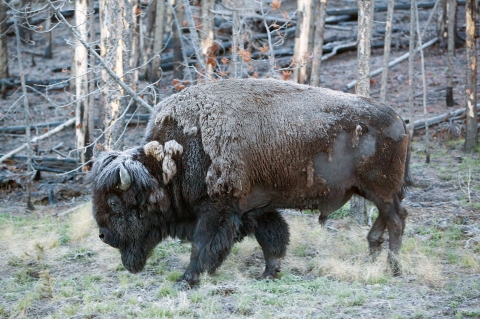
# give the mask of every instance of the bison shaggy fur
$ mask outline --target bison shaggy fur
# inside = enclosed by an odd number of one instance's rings
[[[104,242],[120,250],[123,264],[132,273],[143,269],[150,251],[167,236],[192,241],[190,264],[181,279],[192,285],[197,284],[200,273],[215,271],[227,256],[235,242],[250,234],[254,235],[263,250],[266,266],[263,277],[275,278],[280,268],[279,259],[284,256],[289,242],[289,228],[278,208],[319,209],[322,224],[329,214],[343,206],[354,193],[374,202],[380,213],[367,237],[372,254],[378,254],[385,229],[389,232],[389,259],[396,274],[401,270],[397,258],[405,225],[406,210],[400,205],[409,182],[408,170],[410,135],[403,121],[389,106],[357,95],[270,79],[235,79],[193,86],[167,98],[157,105],[150,119],[142,146],[124,151],[107,151],[98,157],[87,180],[92,185],[93,213]]]

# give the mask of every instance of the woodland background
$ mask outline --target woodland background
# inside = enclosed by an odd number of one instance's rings
[[[18,1],[0,0],[0,249],[2,256],[0,263],[0,317],[148,317],[312,317],[339,318],[360,317],[415,318],[480,316],[480,176],[476,68],[478,25],[478,2],[465,0],[409,1],[246,0],[232,1],[143,0]],[[165,97],[193,84],[239,77],[271,77],[361,94],[389,104],[406,120],[413,134],[413,155],[411,168],[416,184],[403,202],[410,213],[402,256],[406,274],[399,278],[390,277],[381,256],[376,264],[367,260],[366,232],[376,213],[369,203],[354,201],[334,214],[324,229],[319,227],[314,212],[285,211],[292,228],[292,243],[284,263],[282,279],[276,282],[256,282],[262,267],[261,251],[250,238],[236,246],[231,257],[214,277],[205,275],[200,288],[182,293],[171,286],[188,260],[189,244],[173,240],[158,246],[142,275],[131,275],[122,268],[118,253],[100,242],[90,214],[88,189],[81,184],[97,152],[139,145],[152,107]]]

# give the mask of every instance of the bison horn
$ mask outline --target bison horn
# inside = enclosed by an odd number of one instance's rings
[[[121,162],[120,167],[120,172],[119,170],[120,179],[120,184],[119,188],[125,191],[128,190],[131,184],[131,178],[128,172],[123,164]]]

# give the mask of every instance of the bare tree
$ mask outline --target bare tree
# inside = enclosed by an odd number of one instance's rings
[[[34,176],[32,162],[33,152],[31,144],[30,125],[30,112],[29,103],[25,81],[25,77],[23,67],[22,55],[21,50],[21,45],[20,30],[18,24],[18,17],[17,13],[14,13],[14,22],[16,37],[16,44],[17,58],[20,75],[21,84],[22,88],[24,109],[25,117],[26,135],[27,153],[28,158],[27,161],[27,176],[25,200],[27,205],[27,209],[32,210],[36,210],[31,200],[31,183]]]
[[[311,20],[312,16],[311,7],[311,2],[314,0],[297,0],[297,25],[295,43],[294,54],[294,58],[297,66],[293,73],[293,78],[295,82],[301,83],[305,83],[307,79],[307,69],[306,64],[309,57],[309,47],[308,49],[310,34]]]
[[[358,0],[358,33],[357,56],[358,83],[356,89],[357,94],[368,97],[370,96],[370,63],[371,41],[371,33],[374,9],[374,0]],[[366,205],[365,200],[357,195],[351,198],[351,215],[358,223],[363,225],[367,222]]]
[[[77,148],[79,152],[80,163],[85,164],[86,160],[84,147],[86,146],[86,137],[85,133],[89,122],[84,120],[89,111],[88,98],[88,56],[87,49],[81,44],[80,39],[77,39],[74,52],[75,76],[76,120],[76,132]],[[76,28],[82,40],[87,41],[88,2],[88,0],[77,0],[75,3],[75,18]]]
[[[410,134],[412,134],[413,136],[414,128],[414,70],[413,66],[415,58],[415,43],[416,35],[415,37],[416,14],[416,5],[415,1],[411,1],[410,20],[409,46],[409,59],[408,70],[409,80],[408,78],[409,96],[408,103],[409,107],[410,117],[409,121],[410,125]]]
[[[448,39],[448,59],[447,80],[446,103],[447,107],[454,107],[453,92],[453,68],[454,60],[453,62],[455,51],[454,32],[456,8],[456,0],[447,0],[447,17]]]
[[[384,48],[383,67],[381,82],[380,98],[380,102],[385,103],[386,101],[387,86],[388,76],[388,66],[390,58],[391,37],[392,31],[392,25],[395,0],[388,0],[387,12],[385,32]]]
[[[416,28],[418,39],[418,47],[420,51],[421,63],[422,78],[423,96],[423,106],[425,126],[425,147],[426,163],[430,163],[429,142],[429,128],[427,118],[428,118],[427,107],[427,101],[426,103],[427,95],[427,87],[425,73],[425,67],[424,56],[422,46],[422,36],[420,32],[420,25],[418,13],[418,9],[416,6],[416,1],[412,1],[415,5],[415,14]]]
[[[185,17],[188,23],[188,27],[190,32],[190,36],[191,42],[197,58],[197,62],[200,67],[200,72],[206,72],[206,66],[199,39],[192,12],[190,5],[189,0],[183,0],[184,11],[185,13]]]
[[[243,35],[243,25],[244,27],[243,12],[244,0],[240,0],[236,1],[232,1],[235,6],[232,10],[233,10],[232,32],[232,51],[231,60],[232,78],[238,78],[242,76],[242,71],[241,73],[242,65],[242,60],[239,55],[239,51],[243,50],[244,46]]]
[[[160,68],[161,62],[161,54],[164,45],[163,40],[164,35],[165,13],[165,0],[153,0],[156,2],[155,19],[155,24],[153,42],[153,48],[152,55],[153,55],[149,72],[148,80],[151,82],[156,82],[160,80],[162,73]]]
[[[313,86],[320,86],[320,76],[321,64],[323,52],[323,46],[326,16],[327,0],[320,0],[320,8],[318,9],[318,13],[316,17],[315,37],[312,63],[311,78],[310,84]]]
[[[7,37],[6,33],[7,29],[7,6],[4,0],[0,0],[0,79],[4,79],[9,77],[8,66],[8,58],[7,41]],[[5,84],[2,84],[1,91],[3,98],[5,98],[6,90]]]
[[[213,56],[214,52],[214,16],[213,12],[215,4],[215,0],[201,0],[201,17],[200,40],[200,44],[202,49],[202,53],[205,59],[206,70],[205,73],[207,78],[213,78],[213,69],[215,65],[216,61]]]
[[[473,150],[478,144],[477,101],[476,97],[477,93],[476,83],[477,85],[477,62],[476,41],[475,37],[476,33],[476,24],[475,26],[477,10],[476,8],[477,0],[467,0],[466,3],[466,52],[467,56],[466,71],[466,135],[464,148],[467,152]]]
[[[123,49],[125,45],[123,37],[124,33],[125,5],[124,1],[112,0],[100,0],[100,12],[101,50],[102,58],[107,61],[112,67],[118,77],[123,78],[124,72],[124,58]],[[105,113],[104,126],[111,128],[105,132],[105,139],[104,148],[108,150],[122,149],[123,145],[123,140],[124,118],[120,116],[125,110],[126,104],[122,101],[124,92],[120,85],[113,81],[109,76],[106,70],[102,70],[103,90],[102,102],[105,109]]]
[[[52,37],[51,22],[51,18],[52,14],[51,13],[51,8],[48,7],[46,10],[46,14],[45,27],[44,26],[45,32],[45,47],[44,52],[42,56],[43,58],[52,59],[53,55],[52,54]]]

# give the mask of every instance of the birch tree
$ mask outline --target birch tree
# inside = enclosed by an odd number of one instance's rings
[[[356,88],[356,93],[362,96],[369,97],[370,95],[370,63],[371,41],[371,33],[374,9],[374,0],[358,0],[358,31],[357,58],[358,82]],[[367,220],[366,211],[366,204],[364,199],[358,196],[353,196],[351,202],[351,215],[361,225],[365,224]]]
[[[388,0],[387,12],[385,32],[384,47],[383,66],[381,82],[380,98],[380,102],[385,103],[386,101],[387,86],[388,78],[388,70],[389,70],[388,66],[390,58],[391,41],[392,27],[394,7],[395,1],[393,0]]]
[[[45,32],[45,48],[42,57],[48,59],[52,59],[53,55],[52,54],[52,37],[51,22],[51,16],[52,16],[50,7],[49,6],[46,10],[46,14],[45,27],[44,26]]]
[[[86,137],[85,132],[87,131],[88,121],[85,120],[89,111],[88,98],[88,55],[87,50],[81,43],[79,38],[76,41],[74,53],[75,75],[75,87],[76,109],[75,113],[76,117],[76,145],[79,152],[79,159],[82,164],[85,164],[86,160],[84,146],[85,148]],[[87,41],[87,29],[88,7],[88,0],[75,0],[75,21],[77,30],[82,40]]]
[[[326,14],[327,0],[320,0],[320,6],[317,13],[316,18],[316,25],[315,30],[314,45],[312,62],[311,79],[310,84],[313,86],[320,86],[320,78],[321,64],[323,52],[323,47],[325,26]]]
[[[475,37],[476,29],[475,21],[476,23],[477,5],[476,0],[466,0],[466,54],[467,56],[466,71],[466,135],[464,147],[465,151],[472,151],[477,146],[478,142],[477,99],[476,100],[477,91],[476,87],[477,81],[477,62],[476,41]]]
[[[161,62],[161,53],[163,49],[164,26],[165,22],[165,0],[153,0],[157,2],[156,3],[154,31],[153,44],[152,59],[148,77],[149,82],[156,82],[160,80],[162,73],[160,68]]]

